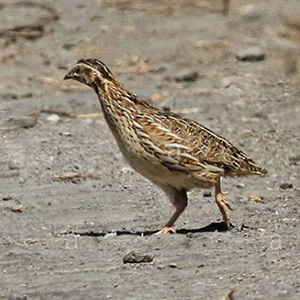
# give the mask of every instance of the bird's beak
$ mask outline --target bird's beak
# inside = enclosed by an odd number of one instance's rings
[[[70,73],[69,71],[64,77],[63,80],[67,80],[72,78],[71,74]]]

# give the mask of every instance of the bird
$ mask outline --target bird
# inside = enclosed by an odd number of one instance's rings
[[[64,77],[65,80],[72,79],[84,84],[93,89],[97,95],[106,121],[113,135],[122,154],[134,170],[161,188],[175,208],[175,212],[162,228],[155,234],[177,233],[173,226],[188,204],[187,192],[195,188],[210,189],[215,188],[215,201],[221,213],[226,230],[231,228],[227,209],[232,209],[225,196],[229,193],[222,192],[220,180],[224,177],[236,177],[254,174],[260,175],[268,173],[265,169],[259,166],[250,158],[226,139],[195,121],[169,111],[154,107],[140,97],[124,88],[117,80],[110,70],[102,61],[92,58],[79,60]]]

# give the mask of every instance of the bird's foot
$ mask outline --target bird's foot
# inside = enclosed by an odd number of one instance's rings
[[[231,210],[233,210],[229,203],[224,199],[224,195],[225,196],[229,194],[227,192],[221,193],[223,192],[219,192],[216,196],[216,202],[219,208],[223,218],[225,225],[228,231],[229,229],[230,231],[230,225],[229,218],[227,214],[226,209],[227,208]]]
[[[218,193],[217,198],[217,200],[219,203],[223,203],[229,210],[233,210],[233,209],[230,205],[224,198],[224,196],[225,196],[229,194],[228,192],[224,192],[222,193]]]
[[[175,234],[176,232],[176,230],[174,228],[165,226],[165,227],[161,229],[161,230],[154,234],[155,235],[163,235],[167,233],[171,233]]]

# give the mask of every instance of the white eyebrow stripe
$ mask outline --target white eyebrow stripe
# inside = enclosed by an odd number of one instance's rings
[[[105,83],[109,83],[109,81],[102,77],[99,71],[96,69],[92,67],[85,63],[77,63],[79,64],[75,64],[79,66],[81,65],[92,70],[95,74],[95,71],[100,79],[101,77],[101,80]]]

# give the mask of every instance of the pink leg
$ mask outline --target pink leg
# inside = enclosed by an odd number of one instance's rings
[[[230,224],[228,215],[226,211],[226,208],[232,210],[231,206],[229,204],[223,197],[229,193],[222,193],[220,179],[219,179],[215,187],[215,201],[221,213],[225,224],[228,230],[230,229]]]
[[[167,189],[163,189],[167,195],[173,205],[175,206],[176,210],[172,216],[162,229],[158,232],[157,231],[156,235],[160,235],[165,234],[169,232],[172,233],[176,233],[175,229],[172,228],[172,227],[176,221],[185,209],[187,205],[188,201],[187,194],[185,190]]]

